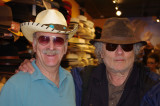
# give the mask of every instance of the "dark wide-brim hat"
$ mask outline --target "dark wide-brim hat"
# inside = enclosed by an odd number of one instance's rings
[[[67,23],[64,16],[62,16],[64,15],[57,10],[55,9],[48,9],[46,10],[45,10],[39,13],[36,18],[35,22],[25,22],[21,24],[21,28],[22,32],[26,38],[27,39],[31,42],[33,41],[33,33],[38,32],[44,32],[59,33],[63,34],[68,35],[68,39],[69,39],[76,33],[78,26],[78,24],[75,24],[73,28],[74,29],[69,29],[71,28],[67,27]]]
[[[1,5],[0,8],[0,32],[3,33],[9,33],[8,28],[12,27],[11,26],[12,20],[12,11],[10,7],[6,5]]]
[[[121,44],[128,44],[141,43],[145,45],[146,43],[146,42],[141,40],[140,37],[140,35],[136,35],[133,25],[131,23],[128,18],[119,18],[113,17],[115,18],[108,18],[103,27],[102,34],[100,39],[94,39],[89,42],[92,44],[94,44],[94,42],[102,42],[106,43]]]

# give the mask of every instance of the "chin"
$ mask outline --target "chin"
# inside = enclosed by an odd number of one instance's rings
[[[45,60],[44,63],[48,66],[54,66],[58,64],[58,61],[56,60]]]
[[[46,63],[46,66],[50,67],[54,67],[58,65],[57,63]]]

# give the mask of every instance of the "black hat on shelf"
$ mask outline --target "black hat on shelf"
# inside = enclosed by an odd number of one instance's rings
[[[0,51],[1,49],[0,56],[0,71],[7,71],[12,72],[10,71],[14,72],[17,67],[19,66],[22,61],[19,57],[17,48],[14,46],[12,41],[14,40],[9,40],[12,42],[2,43],[0,46]],[[1,41],[4,42],[2,41],[6,42],[4,38],[0,38],[0,43]],[[10,39],[12,39],[11,37]]]
[[[12,19],[12,11],[10,7],[6,5],[2,5],[1,7],[0,5],[0,33],[8,33],[9,32],[8,29],[9,28],[11,27]]]

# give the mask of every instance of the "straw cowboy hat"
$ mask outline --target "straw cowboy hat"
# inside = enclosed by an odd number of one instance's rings
[[[77,30],[78,26],[76,23],[73,28],[74,29],[69,29],[67,26],[66,20],[65,19],[63,15],[58,10],[52,9],[48,9],[43,11],[38,14],[35,20],[35,22],[25,22],[21,24],[21,28],[22,32],[27,39],[31,42],[33,41],[33,33],[38,32],[44,32],[59,33],[68,35],[68,38],[70,38],[74,35]]]
[[[99,42],[109,43],[120,44],[128,44],[139,43],[146,44],[146,42],[141,40],[140,37],[140,35],[136,35],[133,27],[129,20],[130,19],[124,18],[119,18],[113,17],[115,18],[108,18],[103,27],[102,34],[100,39],[94,39],[90,41],[90,43]]]

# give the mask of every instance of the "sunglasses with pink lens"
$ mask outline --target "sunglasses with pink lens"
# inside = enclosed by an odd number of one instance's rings
[[[53,42],[55,46],[63,46],[65,41],[64,40],[63,38],[54,36],[39,36],[38,38],[38,42],[42,45],[44,46],[48,44],[49,43],[52,38],[53,40]]]

